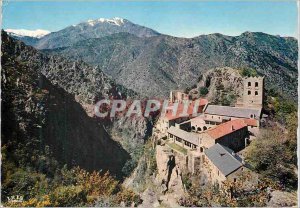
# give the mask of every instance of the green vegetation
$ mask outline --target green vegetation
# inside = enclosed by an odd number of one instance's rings
[[[200,95],[203,96],[207,95],[208,93],[209,92],[207,87],[205,87],[203,86],[199,88]]]
[[[261,130],[260,136],[250,144],[246,153],[246,159],[249,164],[259,173],[275,182],[280,186],[291,190],[297,188],[297,175],[295,174],[296,164],[296,147],[293,145],[296,144],[296,136],[289,137],[282,132],[283,131],[277,128],[279,127],[269,128],[270,129]],[[290,132],[291,134],[295,133]]]
[[[167,143],[167,145],[171,148],[180,152],[186,155],[187,154],[187,150],[184,148],[174,143]]]
[[[187,87],[184,91],[184,93],[188,94],[190,92],[191,88],[189,87]]]
[[[199,82],[203,79],[203,75],[201,74],[198,78],[198,82]]]
[[[193,89],[197,88],[197,84],[195,84],[190,88]]]
[[[66,165],[62,167],[53,157],[47,146],[43,151],[36,147],[34,148],[34,143],[27,142],[26,145],[21,144],[19,145],[14,144],[14,140],[11,140],[11,143],[5,145],[1,148],[2,156],[2,201],[5,206],[15,206],[22,207],[28,206],[32,207],[37,206],[41,207],[48,206],[58,206],[62,207],[67,206],[95,206],[99,197],[104,197],[110,199],[110,206],[119,206],[121,202],[125,202],[126,206],[130,206],[132,202],[140,203],[139,197],[131,191],[122,187],[118,180],[113,177],[107,172],[106,173],[97,171],[89,172],[78,167],[68,168]],[[18,202],[8,201],[7,197],[22,196],[24,201]],[[38,142],[33,137],[32,141]],[[14,152],[10,151],[14,148]]]
[[[274,97],[273,99],[272,97],[272,102],[271,102],[273,106],[274,111],[276,120],[283,124],[285,124],[288,116],[292,113],[297,111],[297,108],[293,101],[289,100],[285,100],[279,97]]]
[[[97,171],[89,172],[78,167],[68,168],[66,165],[62,167],[53,157],[47,145],[44,149],[39,149],[40,143],[35,137],[30,140],[26,140],[25,145],[22,143],[16,144],[12,138],[9,143],[2,146],[1,150],[2,156],[2,175],[1,179],[2,185],[2,203],[6,206],[11,206],[24,207],[28,206],[32,207],[37,206],[41,207],[48,206],[57,206],[62,207],[67,206],[71,207],[76,206],[95,206],[99,198],[104,197],[110,200],[109,206],[119,206],[121,202],[125,203],[129,207],[133,201],[136,205],[141,202],[139,196],[135,194],[130,190],[124,188],[119,181],[112,177],[107,171],[106,173]],[[22,196],[24,200],[19,202],[8,201],[7,197]]]
[[[238,97],[231,92],[229,92],[225,94],[222,94],[221,99],[221,105],[225,106],[229,106],[234,104],[236,101],[236,97]]]
[[[188,195],[181,198],[178,202],[180,206],[187,207],[247,207],[258,207],[265,206],[268,200],[268,196],[267,187],[274,187],[271,181],[260,181],[260,183],[253,183],[249,186],[248,182],[252,180],[257,180],[256,177],[249,172],[245,172],[244,174],[239,175],[235,183],[228,181],[224,182],[222,186],[215,184],[207,183],[203,184],[200,175],[195,176],[188,174],[183,176],[183,182],[187,191]],[[248,187],[246,190],[245,187]]]
[[[240,74],[244,77],[254,77],[258,75],[257,71],[255,69],[251,68],[243,68],[241,69],[240,70]]]
[[[8,62],[9,55],[4,52],[3,59],[2,81],[5,77],[6,83],[2,82],[1,85],[3,91],[2,98],[2,106],[5,111],[2,111],[2,119],[6,121],[3,125],[1,150],[2,155],[1,184],[1,195],[2,205],[9,207],[38,207],[57,206],[61,207],[90,206],[96,206],[99,198],[105,198],[110,200],[108,206],[120,206],[121,201],[126,206],[130,206],[134,201],[135,205],[140,203],[140,197],[130,190],[123,187],[120,181],[113,177],[109,172],[95,171],[88,171],[79,167],[71,166],[67,168],[63,159],[60,160],[54,159],[59,157],[53,153],[45,141],[48,135],[44,127],[45,124],[49,125],[54,124],[45,122],[46,118],[46,112],[50,110],[45,103],[49,103],[49,90],[53,89],[49,86],[45,89],[39,87],[43,81],[45,85],[50,85],[37,71],[34,67],[28,66],[28,63],[18,63],[17,60]],[[71,106],[67,98],[60,90],[57,95],[52,92],[51,96],[55,97],[61,95],[63,98],[65,106]],[[8,198],[17,196],[23,197],[23,201],[13,201]],[[66,116],[62,115],[64,118],[55,124],[60,125],[65,125]],[[66,148],[63,154],[70,155],[71,153]],[[61,146],[65,141],[61,141],[57,146]],[[52,131],[56,132],[58,128],[53,128]],[[74,154],[81,154],[74,150]],[[62,138],[66,138],[65,133]]]
[[[250,144],[246,153],[246,160],[253,166],[255,170],[266,178],[268,178],[272,180],[282,187],[289,190],[295,190],[297,186],[297,175],[294,173],[297,168],[297,128],[298,124],[297,113],[297,105],[292,101],[287,99],[275,90],[269,90],[267,94],[267,100],[265,104],[267,113],[269,111],[269,121],[271,124],[266,129],[262,129],[259,137]]]
[[[265,102],[266,109],[274,120],[280,123],[280,124],[288,127],[287,121],[290,116],[294,113],[297,112],[297,104],[292,100],[287,98],[274,89],[271,89],[267,91],[267,98]]]

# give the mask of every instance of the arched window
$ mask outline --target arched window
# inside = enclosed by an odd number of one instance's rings
[[[248,91],[248,95],[251,95],[251,91]]]
[[[255,91],[255,95],[258,95],[258,91]]]
[[[253,118],[253,114],[251,114],[250,117]]]
[[[251,82],[248,82],[248,87],[252,86],[251,85]]]
[[[255,87],[258,87],[258,82],[255,82]]]
[[[203,128],[204,131],[208,129],[207,128],[205,125]]]
[[[201,131],[202,130],[199,126],[197,129],[197,131]]]
[[[192,130],[195,130],[195,128],[196,127],[192,126]]]

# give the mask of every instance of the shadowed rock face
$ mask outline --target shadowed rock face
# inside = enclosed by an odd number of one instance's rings
[[[88,63],[96,66],[100,66],[106,74],[110,75],[116,82],[140,93],[145,96],[167,96],[170,90],[179,89],[184,89],[190,87],[198,81],[199,76],[208,70],[217,67],[230,67],[235,68],[250,67],[256,69],[259,74],[266,77],[266,83],[267,87],[275,87],[283,91],[283,93],[293,98],[297,98],[297,58],[298,54],[297,44],[297,40],[293,38],[286,38],[260,33],[245,32],[239,36],[227,36],[220,34],[202,35],[198,37],[187,39],[161,35],[150,37],[138,37],[132,34],[124,33],[113,34],[102,38],[90,39],[79,41],[67,47],[46,51],[53,54],[60,54],[71,58],[75,60],[83,60]]]
[[[101,123],[94,118],[89,117],[81,105],[74,100],[74,97],[66,93],[62,89],[58,90],[55,88],[49,91],[50,97],[48,104],[50,108],[46,118],[45,128],[42,129],[42,138],[44,138],[45,143],[52,147],[52,150],[58,161],[63,161],[71,166],[78,165],[83,168],[91,171],[94,170],[109,170],[112,174],[116,174],[118,176],[122,176],[121,170],[125,163],[130,157],[126,151],[116,142],[112,140]],[[51,84],[47,81],[43,87],[47,89],[51,89]]]
[[[175,158],[175,156],[173,155],[171,156],[169,156],[169,160],[168,160],[166,169],[167,171],[167,176],[168,174],[166,184],[167,189],[166,192],[169,188],[169,184],[173,170],[176,165]]]
[[[14,51],[21,45],[13,40],[5,34],[2,34],[2,89],[2,119],[6,122],[2,122],[2,145],[9,145],[11,153],[15,150],[17,144],[21,150],[28,145],[32,147],[30,155],[37,150],[44,150],[47,145],[54,158],[61,164],[68,164],[68,166],[79,166],[88,170],[108,170],[114,175],[121,177],[121,170],[125,163],[130,157],[126,151],[116,142],[111,139],[101,123],[94,118],[89,117],[80,104],[75,100],[74,95],[70,94],[60,87],[51,83],[39,70],[40,60],[31,55],[41,56],[27,48],[22,50],[22,54],[15,55]],[[42,65],[46,71],[47,64]]]

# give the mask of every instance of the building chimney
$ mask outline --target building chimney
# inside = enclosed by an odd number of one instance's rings
[[[232,132],[233,131],[235,130],[233,124],[231,127]]]

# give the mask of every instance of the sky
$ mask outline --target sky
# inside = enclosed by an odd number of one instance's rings
[[[86,2],[80,1],[67,1],[59,2],[55,1],[49,2],[35,1],[27,2],[21,1],[7,0],[3,8],[2,28],[7,29],[26,29],[30,30],[41,29],[52,31],[57,31],[71,25],[91,19],[121,17],[129,20],[134,23],[142,25],[153,29],[161,33],[178,37],[194,37],[202,34],[219,33],[227,35],[238,35],[246,31],[259,32],[263,32],[275,35],[297,37],[297,5],[296,1],[255,1],[251,2],[231,1],[222,1],[210,2],[204,1],[174,2],[169,1],[163,2],[147,2],[143,1],[135,2],[127,2],[113,1],[115,2],[91,1]]]

